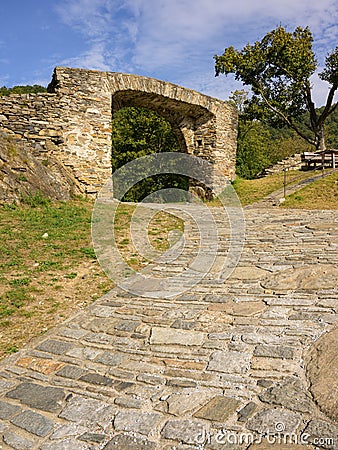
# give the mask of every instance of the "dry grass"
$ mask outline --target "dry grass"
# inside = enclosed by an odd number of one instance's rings
[[[0,357],[16,351],[29,341],[72,315],[81,308],[86,306],[114,287],[113,282],[107,278],[97,261],[92,247],[90,231],[93,202],[81,200],[51,204],[36,197],[28,202],[31,206],[24,205],[19,207],[0,207],[0,229],[2,238],[0,245],[0,266],[1,270],[0,283]],[[134,206],[122,205],[116,216],[116,225],[120,242],[121,252],[135,270],[149,263],[137,254],[133,246],[129,245],[129,225]],[[182,228],[182,222],[171,214],[159,213],[153,217],[148,229],[150,240],[157,249],[163,251],[169,247],[168,232],[173,229]]]
[[[324,178],[316,181],[292,194],[286,197],[286,201],[282,205],[283,208],[310,209],[320,209],[318,210],[331,209],[333,210],[338,209],[338,170]]]
[[[257,202],[275,191],[283,187],[284,179],[284,173],[279,173],[277,174],[273,174],[259,179],[247,180],[237,177],[233,184],[239,198],[243,206]],[[301,181],[302,180],[313,177],[317,172],[310,171],[288,170],[286,177],[287,185],[291,185]]]

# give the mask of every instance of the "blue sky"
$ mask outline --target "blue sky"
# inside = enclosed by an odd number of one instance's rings
[[[1,0],[0,55],[0,85],[12,86],[19,84],[49,84],[54,66],[78,67],[108,71],[134,73],[169,81],[226,100],[231,92],[241,86],[230,77],[214,77],[214,54],[221,54],[225,47],[232,45],[241,49],[245,44],[262,38],[264,34],[281,23],[291,31],[298,25],[310,27],[314,35],[314,47],[320,67],[324,64],[326,53],[338,45],[338,0],[199,0]],[[317,106],[324,104],[329,87],[315,76],[312,81],[314,96]]]

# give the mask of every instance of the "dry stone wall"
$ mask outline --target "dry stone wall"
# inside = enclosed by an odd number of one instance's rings
[[[95,194],[111,174],[111,129],[112,113],[125,106],[142,106],[155,110],[171,123],[177,135],[182,151],[207,159],[215,165],[215,185],[217,185],[217,170],[232,180],[235,175],[235,167],[237,132],[237,114],[233,107],[225,102],[173,84],[155,79],[120,73],[95,71],[57,67],[54,71],[53,78],[48,88],[48,93],[36,94],[14,95],[0,98],[0,127],[19,138],[35,142],[38,153],[50,152],[69,168],[88,194]]]
[[[40,94],[17,94],[0,97],[0,125],[3,131],[14,135],[14,137],[28,141],[35,142],[40,151],[47,151],[51,148],[46,142],[58,144],[62,143],[62,123],[59,112],[55,94],[44,93]]]
[[[285,169],[298,170],[302,168],[302,164],[301,155],[299,152],[299,154],[295,154],[283,160],[278,162],[274,165],[268,168],[264,169],[263,174],[264,175],[269,175],[275,173],[279,173],[283,171]]]

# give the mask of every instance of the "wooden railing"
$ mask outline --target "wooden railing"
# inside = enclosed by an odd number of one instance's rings
[[[326,167],[331,167],[334,169],[336,168],[336,164],[338,164],[338,149],[328,149],[320,152],[304,152],[301,157],[302,162],[304,162],[308,168],[311,168],[312,164],[315,169],[317,165],[323,168]]]

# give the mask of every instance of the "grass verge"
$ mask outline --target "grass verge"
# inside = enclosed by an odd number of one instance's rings
[[[307,209],[317,209],[321,210],[326,209],[338,209],[338,173],[337,171],[324,178],[316,181],[292,194],[286,197],[285,201],[281,206],[284,208]]]
[[[279,189],[283,188],[284,180],[284,173],[282,172],[257,179],[247,180],[237,177],[233,183],[233,185],[240,200],[243,206],[251,204],[259,201],[273,192]],[[288,185],[294,184],[308,178],[311,178],[319,172],[292,170],[288,171],[286,180]]]
[[[0,267],[1,271],[0,282],[0,358],[19,349],[30,340],[74,314],[78,309],[87,305],[114,287],[113,282],[106,277],[96,260],[91,241],[90,227],[93,202],[82,200],[53,203],[35,198],[29,198],[25,205],[14,207],[4,206],[0,208],[0,230],[2,238],[0,244]],[[139,269],[149,263],[139,255],[130,243],[129,232],[130,221],[135,205],[122,205],[116,213],[117,242],[122,254],[134,269]],[[182,221],[169,214],[159,212],[153,218],[148,227],[149,239],[158,250],[164,251],[169,247],[168,232],[173,229],[182,229]]]

